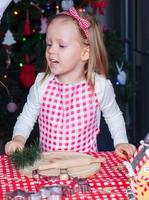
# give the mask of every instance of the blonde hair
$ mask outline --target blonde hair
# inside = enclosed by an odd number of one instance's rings
[[[53,17],[49,20],[49,25],[54,19],[61,18],[68,19],[72,19],[78,26],[78,28],[83,39],[84,39],[84,43],[87,45],[89,45],[90,51],[89,59],[85,66],[85,76],[88,82],[91,86],[92,87],[94,86],[93,73],[95,71],[100,74],[107,78],[108,74],[108,60],[106,48],[104,42],[103,33],[102,28],[98,24],[94,16],[88,13],[79,13],[79,15],[90,22],[89,33],[88,39],[84,32],[79,25],[78,21],[74,18],[71,16],[66,15],[62,13],[59,14]],[[48,65],[44,76],[42,80],[43,80],[49,75],[50,71]]]

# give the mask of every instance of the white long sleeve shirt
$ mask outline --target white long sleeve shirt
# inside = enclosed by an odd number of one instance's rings
[[[0,3],[0,21],[2,17],[5,10],[9,4],[12,0],[7,0],[3,1],[1,0]]]
[[[98,126],[100,126],[101,112],[103,113],[103,116],[107,124],[113,140],[114,142],[114,146],[115,146],[120,143],[128,143],[126,132],[125,124],[123,116],[115,99],[115,94],[111,83],[110,80],[105,79],[102,75],[95,74],[95,92],[97,96],[99,103],[99,105],[97,113],[97,120]],[[49,75],[47,79],[42,82],[41,81],[44,75],[44,73],[39,73],[37,76],[34,84],[30,89],[27,99],[27,101],[24,106],[22,113],[20,114],[14,127],[13,136],[14,137],[18,135],[21,135],[24,136],[26,140],[29,136],[39,115],[43,97],[49,81],[53,75]]]

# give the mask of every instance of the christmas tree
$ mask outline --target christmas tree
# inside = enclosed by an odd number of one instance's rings
[[[6,120],[10,125],[10,136],[12,133],[12,129],[18,115],[22,109],[28,93],[29,89],[33,83],[38,72],[44,71],[45,65],[45,60],[44,56],[45,50],[45,35],[48,21],[48,17],[60,12],[60,11],[68,9],[73,6],[83,12],[88,10],[100,18],[100,15],[104,15],[104,10],[106,7],[106,0],[94,1],[87,0],[83,1],[75,0],[77,1],[67,0],[58,1],[50,0],[12,0],[14,1],[7,0],[9,5],[4,13],[4,9],[8,5],[4,5],[1,12],[3,16],[1,14],[0,35],[0,74],[0,126],[7,129]],[[109,57],[110,69],[110,77],[118,94],[118,96],[126,102],[129,100],[130,94],[132,94],[132,83],[130,83],[128,74],[129,70],[129,66],[124,57],[123,46],[120,35],[114,32],[108,31],[106,27],[105,34],[105,43],[107,47]]]

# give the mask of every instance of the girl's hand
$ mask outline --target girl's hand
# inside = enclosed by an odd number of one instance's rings
[[[10,155],[17,149],[21,151],[23,150],[24,146],[24,144],[20,141],[10,140],[12,141],[7,142],[5,146],[5,153],[8,155]]]
[[[136,147],[134,145],[125,143],[119,143],[121,144],[116,145],[115,150],[116,154],[122,158],[126,159],[131,158],[136,150]]]

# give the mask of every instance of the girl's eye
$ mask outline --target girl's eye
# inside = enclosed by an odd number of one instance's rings
[[[53,45],[51,44],[46,44],[47,47],[51,47]]]
[[[65,48],[65,45],[60,45],[59,44],[60,48]]]

